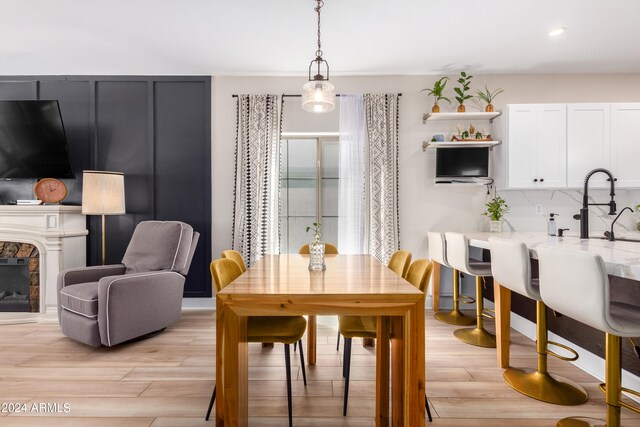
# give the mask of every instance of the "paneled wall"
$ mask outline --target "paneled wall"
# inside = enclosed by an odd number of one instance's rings
[[[82,171],[86,169],[124,171],[127,215],[107,217],[107,264],[120,262],[136,224],[144,220],[180,220],[191,224],[201,236],[185,286],[185,297],[211,297],[211,283],[208,272],[208,264],[211,258],[211,77],[87,76],[5,76],[0,78],[0,99],[55,99],[59,101],[70,150],[71,160],[76,176],[76,180],[65,180],[70,193],[64,203],[81,205]],[[0,181],[0,194],[4,201],[33,198],[33,180]],[[100,217],[88,217],[87,261],[92,265],[100,264]]]

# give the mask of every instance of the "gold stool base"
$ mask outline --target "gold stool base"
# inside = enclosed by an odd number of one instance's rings
[[[465,343],[481,347],[492,348],[496,348],[496,337],[484,329],[476,328],[467,328],[465,329],[459,329],[454,331],[454,336]]]
[[[578,405],[584,403],[589,397],[582,387],[569,380],[559,376],[546,373],[541,373],[537,371],[509,368],[504,372],[503,376],[508,385],[517,391],[527,396],[544,402],[562,405]]]
[[[571,417],[569,418],[565,418],[557,422],[556,427],[606,427],[606,421],[598,419],[593,418],[579,417]]]
[[[465,315],[461,312],[456,310],[451,311],[447,312],[440,311],[435,313],[434,318],[439,321],[447,324],[461,326],[470,326],[476,324],[476,319]]]

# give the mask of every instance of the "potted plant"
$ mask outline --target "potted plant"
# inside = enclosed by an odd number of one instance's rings
[[[473,76],[465,74],[467,73],[463,71],[460,73],[460,77],[457,81],[462,86],[454,88],[454,90],[458,96],[455,97],[459,104],[457,111],[460,112],[465,112],[466,109],[464,105],[465,100],[472,98],[472,95],[466,94],[469,90],[470,83]]]
[[[505,214],[509,211],[509,207],[504,199],[497,195],[495,195],[493,199],[486,203],[486,211],[482,214],[490,218],[490,232],[502,232],[502,219]]]
[[[444,100],[450,103],[452,102],[448,98],[443,96],[443,92],[446,86],[446,84],[449,79],[448,77],[442,77],[442,78],[434,82],[434,85],[432,89],[426,88],[421,90],[420,92],[427,91],[427,94],[434,97],[434,104],[432,108],[432,113],[440,113],[439,101]]]
[[[487,103],[485,110],[487,112],[493,112],[494,110],[492,103],[496,96],[505,91],[503,89],[499,88],[492,92],[488,90],[487,86],[485,84],[485,91],[476,91],[478,99]]]

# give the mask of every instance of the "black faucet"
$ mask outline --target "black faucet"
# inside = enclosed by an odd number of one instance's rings
[[[627,210],[633,212],[633,209],[629,207],[624,207],[619,213],[613,221],[611,225],[611,228],[609,232],[605,231],[605,237],[610,241],[615,241],[615,237],[613,227],[614,229],[614,225],[619,218],[622,214],[624,212]]]
[[[586,175],[584,182],[583,201],[582,207],[579,214],[574,215],[574,219],[580,220],[580,238],[589,238],[588,212],[588,206],[595,205],[600,206],[609,205],[609,215],[616,215],[615,190],[615,183],[616,179],[609,170],[602,168],[595,168]],[[610,186],[610,195],[611,199],[609,203],[588,203],[588,184],[591,176],[599,172],[605,173],[609,176]]]

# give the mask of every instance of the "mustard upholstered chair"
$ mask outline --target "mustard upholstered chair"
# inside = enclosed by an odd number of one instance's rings
[[[226,250],[221,252],[221,258],[231,259],[232,260],[236,262],[240,267],[242,273],[246,272],[247,270],[244,260],[240,252],[233,250]]]
[[[404,250],[397,250],[391,257],[388,263],[387,267],[403,278],[406,278],[406,275],[411,262],[412,255],[411,252]],[[340,332],[338,330],[336,351],[339,351],[340,337]]]
[[[339,321],[339,332],[345,337],[343,371],[343,375],[345,379],[343,415],[346,416],[347,410],[350,368],[352,339],[355,337],[366,338],[376,338],[377,330],[377,318],[374,316],[340,316]],[[405,279],[421,291],[426,293],[431,275],[432,267],[431,261],[424,259],[418,259],[411,264],[407,272]],[[425,403],[428,416],[430,422],[432,419],[430,411],[425,395]]]
[[[412,256],[411,252],[404,250],[397,250],[391,257],[388,263],[387,267],[403,278],[405,278],[409,268],[411,261]]]
[[[247,331],[248,342],[272,343],[279,342],[285,344],[285,355],[288,399],[289,426],[292,426],[291,370],[290,365],[290,344],[300,342],[300,358],[304,383],[307,384],[304,358],[301,340],[306,328],[306,319],[302,316],[283,316],[279,317],[265,316],[253,316],[248,318]],[[231,259],[222,258],[212,261],[210,268],[211,273],[217,293],[242,274],[239,264]],[[213,391],[206,417],[208,421],[216,395],[216,386]]]
[[[334,245],[329,243],[325,243],[325,254],[339,254],[337,247]],[[300,248],[299,253],[300,254],[310,254],[309,249],[309,244],[305,244]]]

